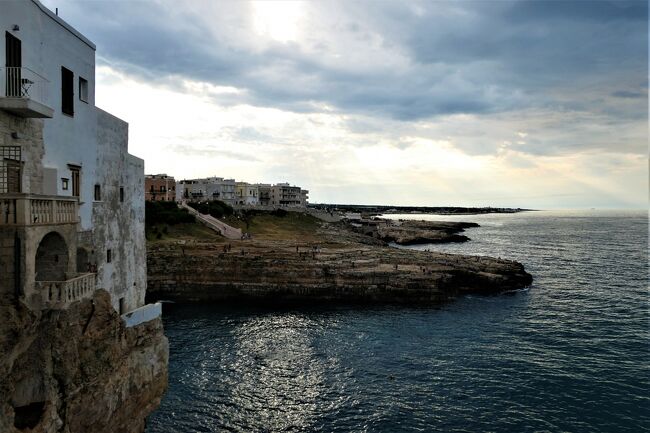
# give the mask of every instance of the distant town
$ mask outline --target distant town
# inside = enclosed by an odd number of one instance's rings
[[[219,200],[231,206],[268,207],[276,208],[291,207],[306,207],[308,203],[308,197],[309,191],[302,188],[285,183],[268,184],[260,183],[252,183],[219,177],[212,177],[193,179],[185,179],[178,181],[172,176],[165,174],[145,175],[145,201],[182,201],[193,202]]]

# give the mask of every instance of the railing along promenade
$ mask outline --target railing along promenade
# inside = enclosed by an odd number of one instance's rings
[[[41,294],[46,307],[53,308],[63,308],[73,302],[83,299],[92,297],[96,287],[96,273],[86,273],[65,281],[35,281],[35,292]]]
[[[180,205],[184,208],[187,209],[189,213],[195,216],[200,222],[216,231],[226,238],[236,240],[242,238],[242,233],[241,229],[235,228],[226,224],[210,215],[205,215],[200,213],[195,209],[189,206],[184,202]]]
[[[73,223],[78,222],[78,199],[73,197],[49,196],[26,194],[0,194],[0,226],[12,226],[39,225]]]

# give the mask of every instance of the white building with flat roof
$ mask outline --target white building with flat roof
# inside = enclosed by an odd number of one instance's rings
[[[226,179],[219,177],[211,177],[199,179],[188,179],[182,180],[176,183],[176,201],[206,201],[219,200],[231,205],[235,204],[236,200],[236,183],[234,179]]]
[[[306,207],[308,203],[308,197],[309,191],[297,186],[293,186],[288,183],[268,184],[259,183],[253,184],[246,182],[237,182],[233,179],[226,179],[219,177],[183,180],[176,183],[176,201],[203,201],[220,200],[232,206],[260,206],[280,208],[285,207]]]
[[[143,306],[146,287],[146,272],[144,224],[144,161],[128,153],[128,124],[95,106],[95,45],[37,0],[7,0],[0,3],[0,26],[6,43],[0,45],[0,54],[5,66],[0,68],[0,291],[24,302],[33,308],[60,308],[78,299],[91,296],[95,289],[102,288],[111,293],[114,307],[122,313]]]

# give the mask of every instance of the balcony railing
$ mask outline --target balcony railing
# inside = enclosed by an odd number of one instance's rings
[[[15,98],[32,99],[43,104],[47,104],[49,81],[42,76],[28,68],[24,67],[4,67],[3,71],[5,92],[4,95],[9,98]]]
[[[46,307],[63,307],[73,302],[83,299],[92,297],[96,287],[96,273],[86,273],[65,281],[35,281],[35,293],[40,293]]]
[[[26,67],[5,67],[0,69],[0,108],[11,112],[22,117],[35,118],[51,118],[53,115],[53,111],[48,105],[48,91],[50,84],[46,78]]]
[[[0,197],[0,226],[24,226],[58,224],[77,223],[79,219],[78,214],[78,199],[72,197],[50,196],[45,196],[25,194],[2,194]]]

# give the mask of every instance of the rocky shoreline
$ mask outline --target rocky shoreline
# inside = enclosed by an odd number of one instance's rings
[[[255,236],[251,240],[228,242],[218,239],[186,239],[152,243],[148,250],[148,301],[165,300],[180,302],[251,302],[274,303],[345,303],[438,304],[468,293],[488,295],[523,288],[531,284],[532,278],[520,263],[495,258],[467,256],[399,249],[386,246],[385,239],[395,237],[394,228],[388,229],[381,235],[362,233],[343,224],[322,224],[313,234],[297,233],[295,237],[278,238]],[[458,223],[440,223],[441,239],[462,228]],[[431,234],[433,225],[427,224],[418,229]],[[408,225],[410,239],[414,239],[415,226]]]
[[[374,218],[376,219],[369,220],[364,224],[350,224],[353,230],[379,239],[387,243],[394,243],[400,245],[411,245],[445,243],[460,242],[465,242],[470,240],[468,236],[457,234],[465,231],[466,228],[480,227],[478,223],[465,222],[424,221],[414,220],[391,220]]]

